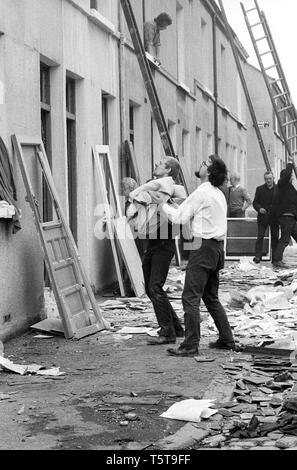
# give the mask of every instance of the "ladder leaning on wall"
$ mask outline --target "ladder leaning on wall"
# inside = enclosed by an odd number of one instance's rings
[[[275,45],[267,20],[263,11],[261,11],[257,0],[254,0],[254,7],[246,9],[241,2],[241,6],[247,26],[261,70],[272,104],[278,123],[279,130],[287,152],[290,157],[294,157],[297,153],[297,113],[291,98],[291,94],[288,85]],[[269,77],[267,71],[274,70],[276,78]],[[295,162],[293,162],[295,175],[297,174]]]
[[[223,18],[226,30],[231,47],[236,64],[239,75],[245,95],[256,134],[257,138],[263,158],[267,171],[271,171],[271,166],[267,154],[265,146],[263,141],[262,136],[258,123],[256,115],[249,92],[249,90],[243,72],[238,54],[233,35],[232,30],[229,24],[223,4],[222,0],[219,0],[219,3]]]
[[[152,73],[147,59],[146,54],[139,32],[131,4],[129,0],[120,0],[121,4],[132,40],[135,52],[140,68],[147,93],[149,98],[153,113],[159,132],[161,140],[166,156],[171,156],[176,158],[179,160],[177,155],[175,153],[161,106],[153,79]],[[188,194],[189,190],[184,175],[180,168],[179,177]]]

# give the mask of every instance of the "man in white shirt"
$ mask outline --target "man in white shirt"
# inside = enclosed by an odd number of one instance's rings
[[[225,196],[219,188],[227,176],[227,169],[225,163],[216,156],[209,156],[208,161],[202,162],[199,171],[194,174],[201,179],[201,185],[176,209],[164,203],[161,209],[173,223],[186,224],[190,219],[193,238],[186,273],[185,283],[182,298],[185,322],[185,339],[177,349],[171,348],[167,349],[170,355],[177,356],[193,356],[198,354],[198,350],[200,338],[200,302],[202,298],[217,327],[219,334],[218,340],[208,345],[213,348],[238,350],[224,309],[218,298],[219,278],[219,271],[224,265],[224,239],[227,228],[227,206]]]

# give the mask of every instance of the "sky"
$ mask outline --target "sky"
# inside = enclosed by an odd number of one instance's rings
[[[286,77],[294,105],[297,106],[297,66],[296,41],[297,26],[296,22],[297,16],[297,0],[258,0],[259,7],[264,13],[268,22],[278,55]],[[244,47],[249,55],[248,62],[260,68],[255,53],[244,18],[240,4],[240,0],[222,0],[226,13],[229,22]],[[241,0],[246,10],[255,6],[254,0]],[[252,15],[248,18],[252,19]]]

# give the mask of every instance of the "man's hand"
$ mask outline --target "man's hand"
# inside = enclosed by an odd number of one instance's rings
[[[263,214],[267,214],[267,213],[266,209],[262,208],[260,208],[259,213],[265,215]]]

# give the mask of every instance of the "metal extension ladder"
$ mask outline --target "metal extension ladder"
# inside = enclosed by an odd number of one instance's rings
[[[92,289],[84,271],[78,251],[70,229],[67,224],[61,208],[42,140],[37,138],[20,137],[13,134],[12,139],[13,145],[21,171],[27,195],[27,200],[30,204],[41,246],[43,250],[45,263],[61,319],[65,337],[78,339],[97,332],[108,327],[108,323],[103,317],[95,299]],[[39,209],[39,203],[34,193],[27,168],[28,158],[35,169],[38,162],[45,182],[51,196],[56,215],[55,220],[43,223]],[[92,310],[94,317],[90,316]],[[23,157],[26,151],[26,158]]]
[[[176,158],[179,160],[177,155],[175,153],[171,139],[168,130],[156,89],[153,79],[152,73],[147,59],[146,54],[140,35],[131,5],[130,0],[120,0],[131,37],[136,55],[140,68],[147,93],[151,104],[152,110],[160,135],[161,140],[166,156],[171,156]],[[185,179],[182,170],[180,170],[180,180],[188,192]]]
[[[297,113],[293,103],[288,85],[266,18],[264,12],[260,10],[257,0],[254,0],[254,7],[246,9],[242,2],[241,5],[245,20],[254,48],[263,76],[277,119],[280,133],[283,139],[286,150],[290,157],[294,157],[297,153]],[[267,72],[273,69],[276,73],[276,78],[270,77]],[[295,174],[297,176],[295,163],[293,163]]]
[[[219,0],[219,3],[225,25],[231,47],[243,88],[253,123],[257,138],[264,161],[267,171],[271,171],[271,166],[267,154],[265,146],[263,141],[262,136],[258,123],[255,112],[249,92],[248,88],[241,65],[231,28],[228,22],[225,10],[223,5],[222,0]]]

